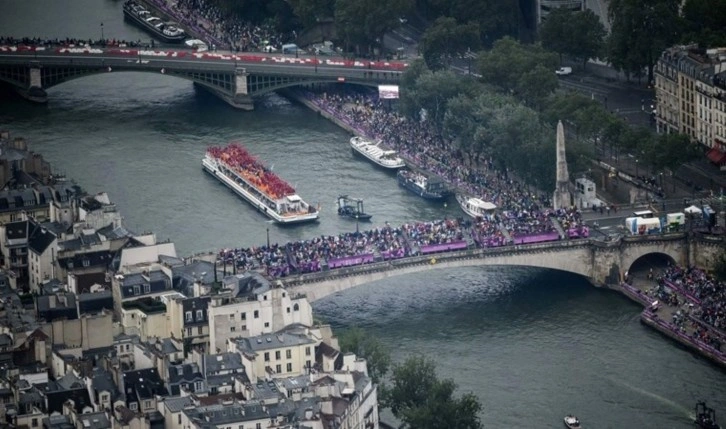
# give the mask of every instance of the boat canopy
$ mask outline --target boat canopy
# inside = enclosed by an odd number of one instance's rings
[[[297,195],[288,195],[287,198],[290,202],[298,202],[302,201],[300,197]]]
[[[496,205],[490,202],[485,201],[478,198],[470,198],[468,203],[482,210],[494,210],[498,207]]]

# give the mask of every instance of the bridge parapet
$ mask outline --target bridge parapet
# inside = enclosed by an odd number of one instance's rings
[[[680,265],[689,265],[689,261],[697,261],[701,267],[709,267],[714,256],[726,248],[726,241],[707,237],[699,238],[683,232],[656,236],[628,236],[609,241],[593,239],[564,240],[554,242],[457,251],[405,258],[294,276],[282,279],[282,283],[296,292],[304,294],[313,301],[354,286],[399,275],[425,271],[431,269],[494,265],[518,265],[561,270],[581,275],[589,279],[594,285],[617,285],[636,261],[645,255],[661,253]]]

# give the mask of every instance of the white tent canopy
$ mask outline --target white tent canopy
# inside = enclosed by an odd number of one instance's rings
[[[684,213],[685,212],[689,214],[698,214],[702,213],[702,210],[697,207],[698,206],[692,205],[684,209]]]

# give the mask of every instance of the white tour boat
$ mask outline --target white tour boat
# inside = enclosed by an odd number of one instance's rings
[[[383,149],[378,145],[381,143],[374,143],[357,136],[351,138],[350,141],[351,146],[355,151],[368,159],[377,165],[384,168],[391,169],[396,169],[404,167],[405,165],[404,161],[399,157],[396,151]]]
[[[480,217],[484,217],[493,213],[497,206],[494,204],[475,197],[468,197],[461,194],[457,194],[456,198],[462,210],[468,215],[475,218]]]
[[[287,224],[314,221],[319,218],[319,210],[304,201],[289,184],[278,177],[247,152],[245,148],[237,144],[231,144],[224,148],[214,147],[208,149],[202,161],[203,169],[212,175],[268,217],[278,223]]]

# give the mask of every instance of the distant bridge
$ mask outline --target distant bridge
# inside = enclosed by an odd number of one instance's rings
[[[115,48],[104,49],[87,47],[55,47],[51,48],[20,46],[0,46],[0,80],[8,83],[27,99],[41,103],[47,101],[46,89],[70,80],[90,75],[128,71],[156,73],[187,79],[208,90],[236,108],[250,110],[254,108],[254,98],[266,93],[287,87],[307,84],[336,82],[372,86],[383,84],[397,84],[407,64],[400,62],[349,60],[329,57],[280,55],[257,53],[223,53],[209,52],[199,53],[189,50],[154,50]]]
[[[554,242],[459,251],[422,256],[417,256],[290,277],[283,279],[283,283],[295,291],[306,295],[311,302],[356,286],[397,276],[435,269],[477,266],[527,266],[559,270],[577,274],[589,279],[593,284],[601,286],[616,285],[620,283],[624,274],[641,258],[654,254],[663,255],[676,264],[683,266],[696,265],[702,267],[710,267],[718,254],[726,249],[726,242],[720,237],[705,236],[691,233],[676,233],[672,234],[641,236],[628,236],[612,241],[589,239],[563,240]]]

